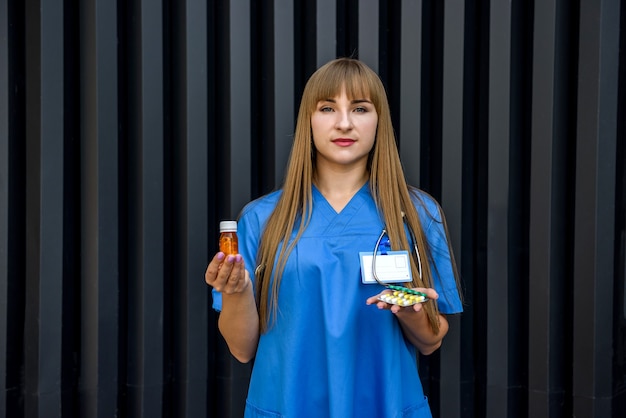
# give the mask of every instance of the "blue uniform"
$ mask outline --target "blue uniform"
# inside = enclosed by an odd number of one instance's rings
[[[383,287],[377,284],[361,284],[359,251],[372,251],[383,227],[382,222],[366,183],[338,214],[317,189],[313,187],[313,211],[311,221],[290,256],[283,275],[278,298],[279,308],[276,319],[268,332],[261,335],[252,374],[248,395],[245,417],[343,418],[348,417],[430,417],[431,413],[418,376],[415,349],[403,336],[398,320],[390,312],[365,303],[366,299],[380,292]],[[459,313],[462,308],[451,266],[447,242],[437,205],[427,194],[420,194],[422,204],[416,202],[437,269],[434,286],[439,294],[438,306],[442,313]],[[253,278],[260,235],[280,195],[279,191],[249,203],[243,211],[238,225],[239,249]],[[214,291],[214,309],[221,310],[221,295]]]

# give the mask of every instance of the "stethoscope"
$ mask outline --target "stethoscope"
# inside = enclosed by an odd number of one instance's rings
[[[387,231],[386,226],[384,226],[376,242],[373,253],[372,260],[372,276],[379,284],[384,286],[389,289],[420,296],[427,297],[424,293],[402,286],[397,286],[382,282],[378,277],[376,269],[376,259],[377,255],[380,250],[381,245],[387,250],[391,249],[389,237]],[[422,278],[422,266],[420,252],[417,243],[416,237],[414,232],[410,225],[406,221],[404,212],[402,212],[402,217],[405,225],[408,230],[413,247],[414,252],[416,256],[419,277]],[[385,254],[385,252],[381,250],[381,255]]]

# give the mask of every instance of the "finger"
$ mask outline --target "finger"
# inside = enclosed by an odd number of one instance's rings
[[[366,300],[366,304],[369,305],[371,305],[377,303],[379,301],[378,298],[379,296],[377,295],[375,296],[370,297]]]
[[[243,272],[243,277],[239,280],[237,285],[235,289],[235,292],[240,293],[238,292],[242,292],[251,284],[250,277],[248,272],[244,267]]]
[[[384,290],[380,293],[374,296],[369,297],[366,301],[366,304],[371,305],[379,302],[380,300],[381,295],[383,295],[391,292],[391,291],[387,289],[385,290]]]
[[[412,289],[415,290],[425,294],[428,299],[438,299],[439,296],[435,289],[429,288],[416,288]]]
[[[392,313],[397,314],[403,308],[398,305],[391,305],[389,309]]]
[[[225,258],[225,254],[222,252],[218,252],[213,258],[207,267],[205,274],[205,280],[208,285],[214,286],[217,279],[220,268]]]
[[[422,303],[418,303],[414,305],[412,305],[413,310],[416,312],[418,312],[422,310]]]
[[[439,296],[437,292],[433,289],[427,289],[427,292],[425,292],[428,298],[431,299],[435,300],[438,299]]]
[[[390,309],[392,305],[382,301],[378,301],[376,304],[377,308],[381,310],[383,310]]]
[[[243,259],[239,254],[235,256],[228,256],[220,270],[224,270],[224,272],[220,271],[220,275],[228,273],[225,280],[224,285],[223,292],[230,294],[240,292],[245,286],[245,271]]]
[[[228,284],[231,279],[231,272],[232,272],[235,260],[235,256],[229,255],[224,257],[221,263],[215,266],[220,258],[216,254],[216,258],[211,262],[211,277],[212,281],[209,282],[217,291],[222,292],[226,290],[231,291],[231,286],[227,289]],[[215,274],[215,268],[217,268],[217,272]]]

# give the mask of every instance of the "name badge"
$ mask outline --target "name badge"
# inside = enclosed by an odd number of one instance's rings
[[[411,270],[408,251],[404,250],[400,251],[389,251],[384,254],[376,254],[376,274],[380,283],[402,283],[412,281]],[[360,260],[362,283],[367,284],[374,284],[378,283],[374,277],[372,270],[374,257],[372,252],[359,252]]]

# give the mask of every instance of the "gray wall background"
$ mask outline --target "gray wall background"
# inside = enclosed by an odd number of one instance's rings
[[[319,0],[315,1],[185,0],[0,0],[0,415],[8,417],[241,417],[250,368],[231,359],[217,331],[210,293],[203,279],[205,265],[217,249],[218,220],[235,217],[245,202],[280,186],[303,84],[317,66],[337,56],[357,56],[379,72],[388,90],[401,154],[409,181],[439,198],[446,212],[465,288],[466,312],[455,320],[440,352],[420,359],[420,371],[436,417],[622,417],[626,408],[626,226],[626,59],[626,4],[618,0],[463,1],[459,0]]]

